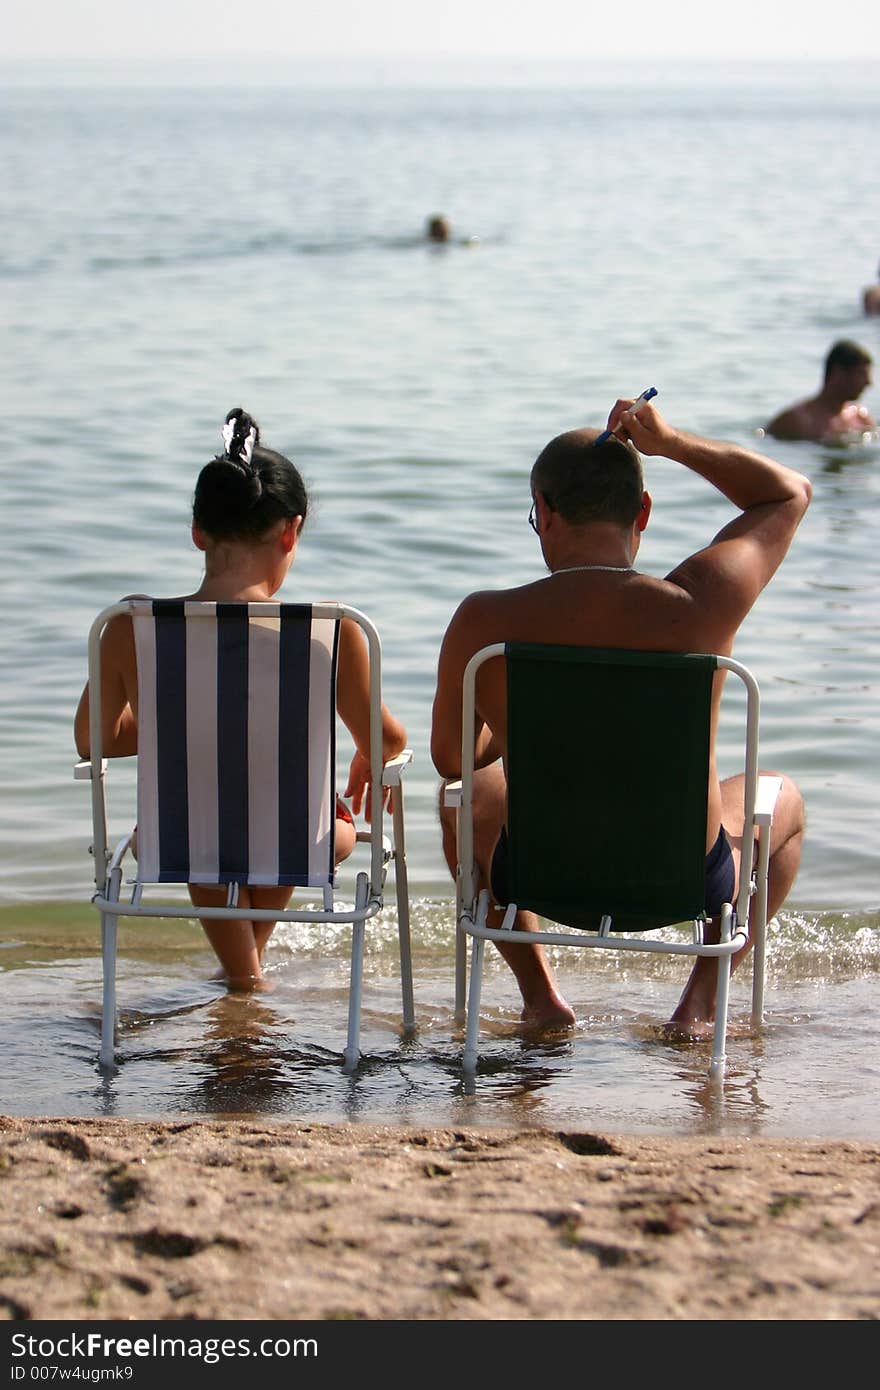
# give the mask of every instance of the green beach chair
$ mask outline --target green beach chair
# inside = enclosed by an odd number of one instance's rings
[[[711,1067],[713,1076],[724,1075],[731,956],[752,937],[754,944],[752,1021],[759,1025],[763,1010],[769,828],[782,779],[758,776],[759,687],[747,668],[728,657],[510,643],[485,647],[468,662],[463,681],[462,779],[447,788],[447,805],[457,806],[458,842],[456,965],[456,1016],[464,1013],[467,938],[472,940],[463,1067],[472,1072],[476,1066],[483,959],[485,940],[522,944],[523,935],[512,927],[517,908],[530,909],[551,924],[527,938],[546,945],[712,957],[718,961],[717,1004]],[[736,898],[721,909],[721,941],[704,943],[707,798],[713,682],[722,670],[737,676],[746,687],[744,845],[755,842],[754,871],[743,874]],[[480,666],[499,657],[506,660],[508,725],[507,908],[501,927],[488,927],[489,892],[476,893],[472,814],[475,687]],[[685,923],[691,939],[665,932],[661,939],[654,930]],[[742,863],[752,862],[746,847]]]
[[[293,885],[316,892],[322,908],[246,909],[248,919],[352,926],[346,1068],[353,1069],[360,1057],[360,1016],[366,923],[383,909],[386,872],[393,865],[396,891],[404,1029],[415,1027],[401,775],[413,756],[408,749],[382,767],[381,644],[374,625],[362,612],[342,604],[222,603],[129,599],[105,609],[93,622],[89,636],[90,760],[77,765],[75,776],[91,782],[95,893],[92,900],[100,914],[103,970],[103,996],[100,1061],[107,1068],[115,1062],[117,920],[121,917],[235,919],[244,915],[236,907],[239,885]],[[371,829],[356,834],[369,848],[369,868],[357,873],[353,904],[337,901],[334,847],[336,794],[336,670],[340,622],[347,616],[366,634],[369,654],[372,783],[393,788],[390,836],[385,836],[382,797],[373,797]],[[126,833],[113,848],[108,839],[100,696],[101,633],[117,614],[132,618],[138,665],[137,858],[133,858],[133,831]],[[227,885],[227,906],[195,908],[180,890],[188,883]],[[123,876],[131,867],[130,892],[123,893]]]

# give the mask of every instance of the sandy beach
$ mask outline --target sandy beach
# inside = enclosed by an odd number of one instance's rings
[[[23,1319],[227,1320],[860,1319],[880,1316],[880,1145],[864,1142],[638,1136],[501,1129],[465,1130],[225,1121],[161,1123],[108,1120],[4,1118],[0,1121],[0,1318]]]

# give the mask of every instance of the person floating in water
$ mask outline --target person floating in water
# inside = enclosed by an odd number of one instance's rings
[[[869,315],[880,315],[880,283],[866,287],[863,293],[863,302],[864,312]],[[878,277],[880,277],[880,267],[878,267]]]
[[[783,440],[840,441],[874,431],[877,427],[876,422],[867,409],[857,404],[858,399],[872,383],[872,359],[870,353],[858,344],[848,340],[840,340],[831,347],[825,359],[823,386],[816,395],[788,408],[776,416],[766,427],[766,433]]]
[[[448,218],[440,214],[434,214],[426,220],[424,236],[425,240],[435,244],[450,244],[454,242],[460,245],[474,247],[480,244],[479,236],[454,237],[452,226]]]
[[[429,240],[441,243],[447,242],[451,239],[452,229],[448,220],[444,215],[435,214],[427,219],[425,236]]]

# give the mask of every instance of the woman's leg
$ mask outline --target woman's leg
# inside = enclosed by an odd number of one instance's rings
[[[219,961],[229,988],[240,992],[263,988],[262,955],[276,922],[269,920],[222,920],[201,918],[201,925]],[[288,905],[293,889],[288,887],[259,888],[242,885],[239,891],[238,906],[243,909],[252,908],[282,910]],[[225,906],[227,895],[225,887],[189,885],[190,896],[195,906]]]
[[[233,920],[200,919],[205,933],[217,956],[230,989],[241,991],[260,989],[265,984],[262,969],[263,953],[276,924],[271,920],[241,918]],[[280,911],[287,907],[294,890],[290,887],[262,887],[241,885],[237,905],[244,909],[250,907],[260,910],[274,909]],[[337,865],[350,855],[356,843],[356,829],[351,819],[339,815],[336,820],[335,857]],[[221,886],[189,885],[190,898],[195,906],[226,906],[227,889]]]

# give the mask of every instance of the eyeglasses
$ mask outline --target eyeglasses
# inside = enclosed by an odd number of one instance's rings
[[[529,512],[528,519],[529,524],[536,534],[540,534],[537,519],[536,509],[537,505],[537,498],[533,497],[532,505]],[[541,493],[546,507],[552,511],[556,510],[553,504],[545,493]]]

